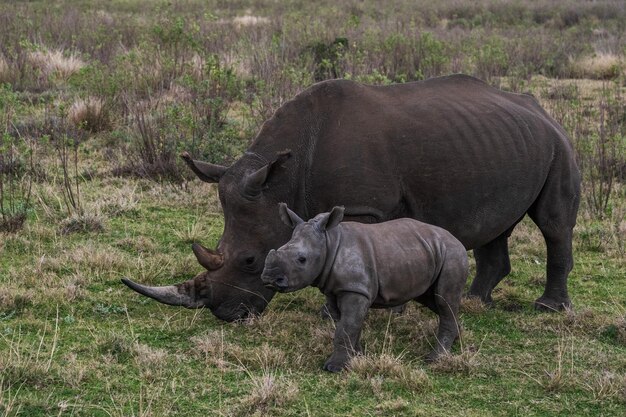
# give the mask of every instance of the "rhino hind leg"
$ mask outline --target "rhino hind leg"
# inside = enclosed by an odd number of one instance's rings
[[[572,306],[568,293],[567,284],[568,275],[573,267],[572,240],[580,198],[580,176],[577,168],[569,166],[561,166],[556,175],[550,175],[539,196],[528,212],[529,216],[541,231],[545,241],[547,251],[546,274],[546,282],[543,295],[535,301],[535,308],[544,311],[559,311]]]
[[[474,249],[474,255],[476,262],[476,275],[471,285],[468,295],[471,297],[478,297],[483,303],[490,304],[493,302],[492,297],[492,291],[501,280],[510,273],[511,269],[508,247],[508,239],[513,229],[512,228],[484,246]]]
[[[558,311],[571,307],[571,302],[568,294],[567,283],[568,274],[573,267],[572,240],[575,214],[571,222],[554,222],[555,218],[547,219],[544,213],[529,212],[530,217],[538,226],[542,233],[546,243],[547,254],[546,271],[546,282],[543,295],[535,301],[535,308],[539,310],[548,311]]]

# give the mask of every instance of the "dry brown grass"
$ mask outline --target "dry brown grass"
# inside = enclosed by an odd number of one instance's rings
[[[476,315],[483,314],[488,309],[488,305],[484,303],[477,297],[463,297],[461,301],[461,312],[469,314]]]
[[[80,98],[73,102],[68,111],[67,118],[70,123],[75,126],[92,132],[96,132],[108,129],[110,126],[110,121],[108,112],[103,99],[96,97],[88,97],[86,98]]]
[[[581,78],[587,78],[604,80],[607,79],[614,79],[626,73],[626,67],[623,58],[617,55],[610,53],[594,53],[596,54],[584,56],[577,60],[571,62],[572,71],[574,76]]]
[[[155,348],[135,341],[132,351],[135,363],[140,370],[142,377],[147,380],[152,381],[162,377],[167,364],[168,356],[168,352],[163,349]]]
[[[62,80],[66,80],[72,75],[80,70],[86,65],[84,61],[80,59],[76,53],[66,53],[61,50],[50,50],[43,47],[39,50],[31,52],[28,56],[31,65],[41,71],[44,76],[49,77],[56,77]]]
[[[66,283],[73,284],[77,286],[81,286],[88,282],[110,275],[112,269],[131,268],[134,264],[121,252],[112,248],[106,248],[101,245],[94,243],[87,243],[82,245],[64,249],[58,253],[52,253],[39,259],[34,269],[39,274],[49,272],[62,275],[69,274],[66,279]],[[48,285],[64,285],[56,276],[55,279]]]
[[[73,215],[62,220],[60,224],[60,230],[61,234],[66,235],[74,233],[83,233],[102,232],[105,228],[105,220],[102,216],[91,214],[73,214]]]
[[[238,345],[225,341],[223,331],[213,330],[203,335],[191,337],[191,341],[194,347],[192,353],[197,357],[203,359],[205,363],[216,367],[221,370],[231,369],[238,366],[238,359],[243,353],[243,349]]]
[[[248,15],[238,16],[232,19],[235,25],[240,27],[245,26],[252,26],[268,24],[271,20],[269,18],[261,16],[257,16],[246,14]]]
[[[141,192],[138,188],[137,184],[125,182],[116,186],[108,187],[103,187],[103,193],[99,199],[86,208],[88,212],[97,213],[101,213],[108,216],[114,217],[129,213],[136,211],[141,197]]]
[[[479,349],[474,347],[465,347],[459,354],[448,353],[440,356],[436,361],[432,363],[430,367],[433,371],[452,374],[472,375],[479,369],[481,361],[480,360]]]
[[[285,376],[276,374],[274,371],[266,370],[260,375],[254,375],[248,371],[250,389],[250,393],[240,400],[239,409],[239,415],[246,416],[261,416],[270,415],[272,408],[283,407],[287,405],[295,399],[299,393],[299,389],[296,383]]]
[[[583,389],[590,393],[595,401],[600,402],[613,399],[616,399],[621,402],[626,402],[626,374],[618,374],[613,372],[605,371],[600,374],[589,372],[584,373],[582,380]]]
[[[11,288],[7,286],[0,289],[0,314],[9,314],[12,312],[20,312],[24,309],[32,304],[33,294],[31,291],[27,291]]]
[[[348,368],[351,373],[359,376],[360,378],[368,380],[381,380],[388,379],[396,381],[400,383],[412,391],[417,392],[421,392],[427,389],[430,385],[429,378],[425,371],[412,364],[404,362],[403,355],[394,355],[390,353],[371,354],[357,355],[351,359]]]
[[[179,241],[186,243],[202,242],[207,239],[207,237],[211,235],[210,231],[206,229],[205,224],[201,221],[198,222],[194,221],[190,223],[183,229],[177,229],[173,230],[173,233]]]
[[[9,83],[12,81],[13,77],[12,71],[8,61],[3,55],[0,55],[0,84],[5,83]]]
[[[6,355],[0,356],[0,374],[3,382],[10,386],[25,384],[35,387],[43,387],[57,371],[58,364],[54,361],[59,337],[59,312],[57,307],[56,319],[52,325],[47,324],[40,330],[38,339],[28,342],[21,331],[6,335],[0,332],[0,342],[9,347]]]

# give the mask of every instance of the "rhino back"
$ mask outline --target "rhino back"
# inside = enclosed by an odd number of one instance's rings
[[[538,196],[552,167],[558,169],[561,161],[573,160],[567,137],[530,97],[502,92],[470,77],[456,75],[423,82],[385,87],[375,87],[345,82],[339,84],[329,106],[334,109],[310,151],[310,167],[303,185],[309,197],[308,208],[312,213],[326,210],[336,204],[346,205],[346,214],[356,220],[377,222],[400,217],[410,217],[440,226],[452,232],[468,249],[480,246],[494,239],[522,217]]]
[[[385,86],[369,86],[345,80],[332,80],[316,84],[283,105],[263,126],[249,151],[269,159],[277,152],[289,148],[294,153],[279,175],[272,177],[268,187],[275,201],[284,201],[305,219],[338,205],[346,206],[346,219],[372,223],[396,218],[409,217],[440,226],[451,232],[469,249],[481,246],[505,232],[523,216],[536,199],[549,175],[561,175],[563,171],[577,171],[572,148],[563,130],[530,96],[503,92],[469,76],[455,75],[418,82]],[[236,164],[245,166],[250,158],[244,157]],[[575,173],[570,176],[573,183],[577,177]]]

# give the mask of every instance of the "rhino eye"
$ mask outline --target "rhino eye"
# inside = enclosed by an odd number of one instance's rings
[[[246,265],[252,265],[254,262],[255,261],[255,257],[251,256],[246,258],[245,259],[244,261]]]
[[[300,264],[304,264],[306,262],[306,258],[303,256],[299,256],[297,259],[297,260]]]

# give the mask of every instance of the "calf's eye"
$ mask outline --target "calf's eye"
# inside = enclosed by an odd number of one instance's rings
[[[306,262],[306,258],[302,256],[299,256],[297,260],[298,260],[299,263],[304,264]]]

